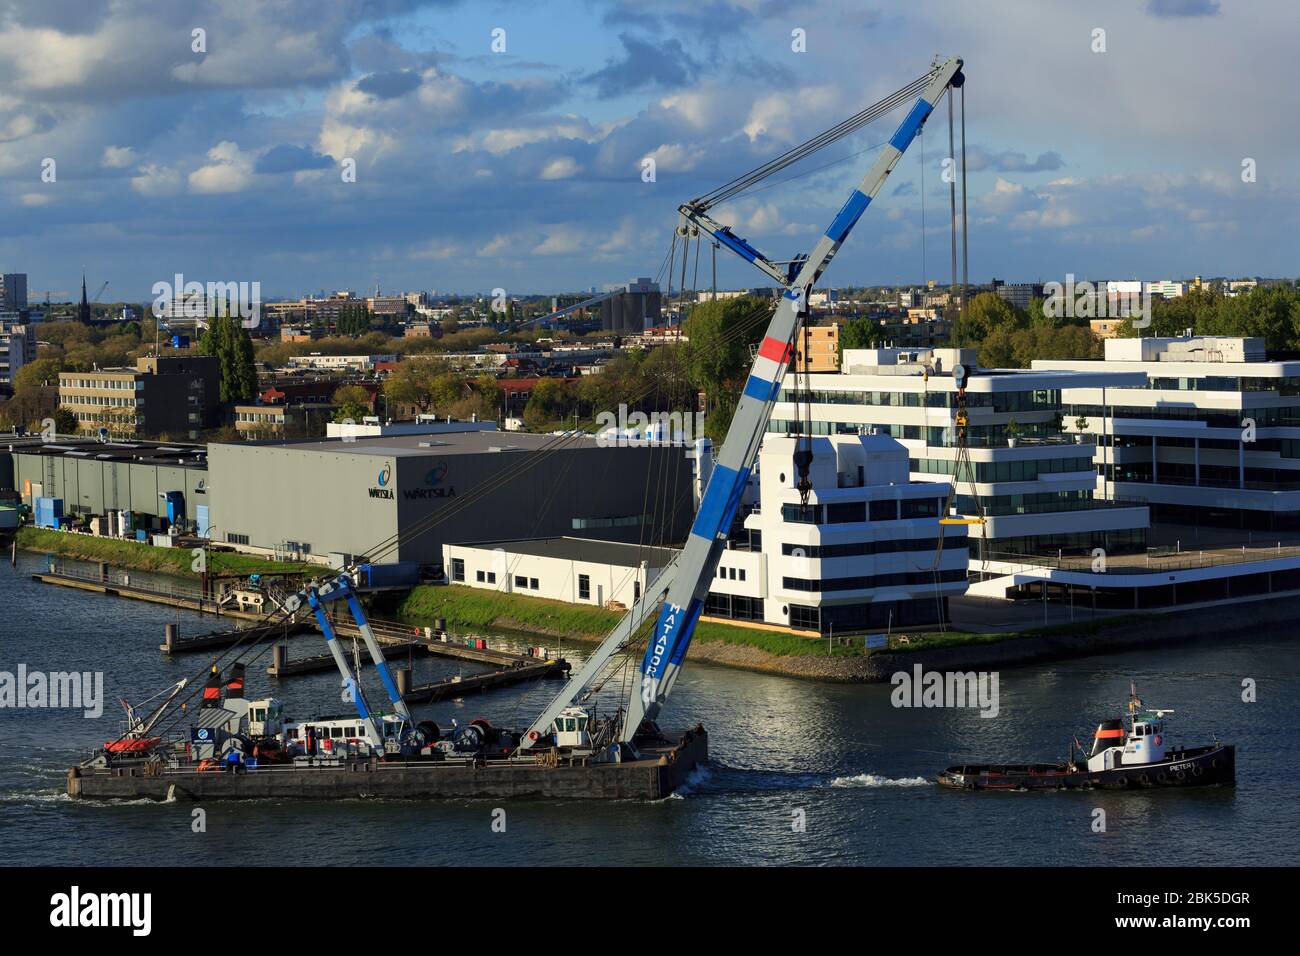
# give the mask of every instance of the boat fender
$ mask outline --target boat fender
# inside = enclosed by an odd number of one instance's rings
[[[535,730],[528,732],[528,739],[534,742],[539,739],[539,733]]]
[[[1203,768],[1198,765],[1192,768],[1192,772],[1195,777],[1203,776]]]
[[[1161,783],[1165,783],[1167,780],[1167,776],[1162,770],[1157,776],[1157,782]]]
[[[1216,769],[1221,765],[1218,757],[1212,759],[1211,766]]]
[[[1138,779],[1140,784],[1144,786],[1150,786],[1150,778],[1147,773],[1140,774]]]
[[[1176,778],[1180,781],[1185,780],[1186,776],[1185,772],[1179,770],[1176,774]]]

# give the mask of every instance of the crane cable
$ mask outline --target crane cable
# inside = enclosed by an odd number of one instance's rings
[[[929,72],[842,122],[748,172],[690,201],[688,205],[701,212],[730,199],[789,166],[857,131],[869,123],[901,106],[925,89],[934,74]]]

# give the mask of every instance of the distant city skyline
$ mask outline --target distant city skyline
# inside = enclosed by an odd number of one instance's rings
[[[189,4],[43,1],[10,3],[0,36],[0,271],[27,274],[33,304],[49,289],[79,291],[83,264],[92,290],[108,279],[105,301],[148,301],[153,284],[179,272],[203,281],[261,281],[264,300],[334,289],[476,293],[554,295],[661,273],[679,204],[816,134],[923,73],[937,52],[966,58],[971,281],[1061,281],[1067,273],[1096,278],[1285,277],[1298,273],[1292,252],[1300,189],[1289,175],[1300,155],[1289,121],[1290,60],[1300,9],[1279,0],[1142,0],[1090,5],[1042,0],[1030,17],[1016,0],[883,2],[872,8],[730,0],[713,3],[565,0],[542,7],[452,0],[343,0],[326,8],[301,0],[261,8],[210,0]],[[825,277],[830,287],[949,283],[947,108],[942,104]],[[717,209],[717,217],[775,259],[809,250],[898,120],[897,112],[777,180],[799,177]],[[718,287],[765,286],[762,275],[724,250],[718,254]],[[656,159],[656,182],[641,181],[646,157]],[[710,285],[707,246],[697,285]]]

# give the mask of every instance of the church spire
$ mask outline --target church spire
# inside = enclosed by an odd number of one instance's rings
[[[85,273],[83,267],[83,274],[81,288],[81,298],[78,311],[78,318],[80,322],[89,324],[91,316],[89,304],[87,298],[87,294]]]

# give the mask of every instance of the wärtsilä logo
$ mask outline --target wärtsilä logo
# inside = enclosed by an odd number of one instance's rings
[[[392,481],[392,467],[391,463],[385,463],[383,467],[380,471],[377,478],[378,487],[371,487],[368,492],[369,497],[383,499],[394,499],[394,491],[389,486]]]
[[[444,462],[438,462],[424,476],[424,488],[404,489],[403,496],[409,500],[447,498],[456,496],[455,487],[444,484],[448,469],[448,465]]]

